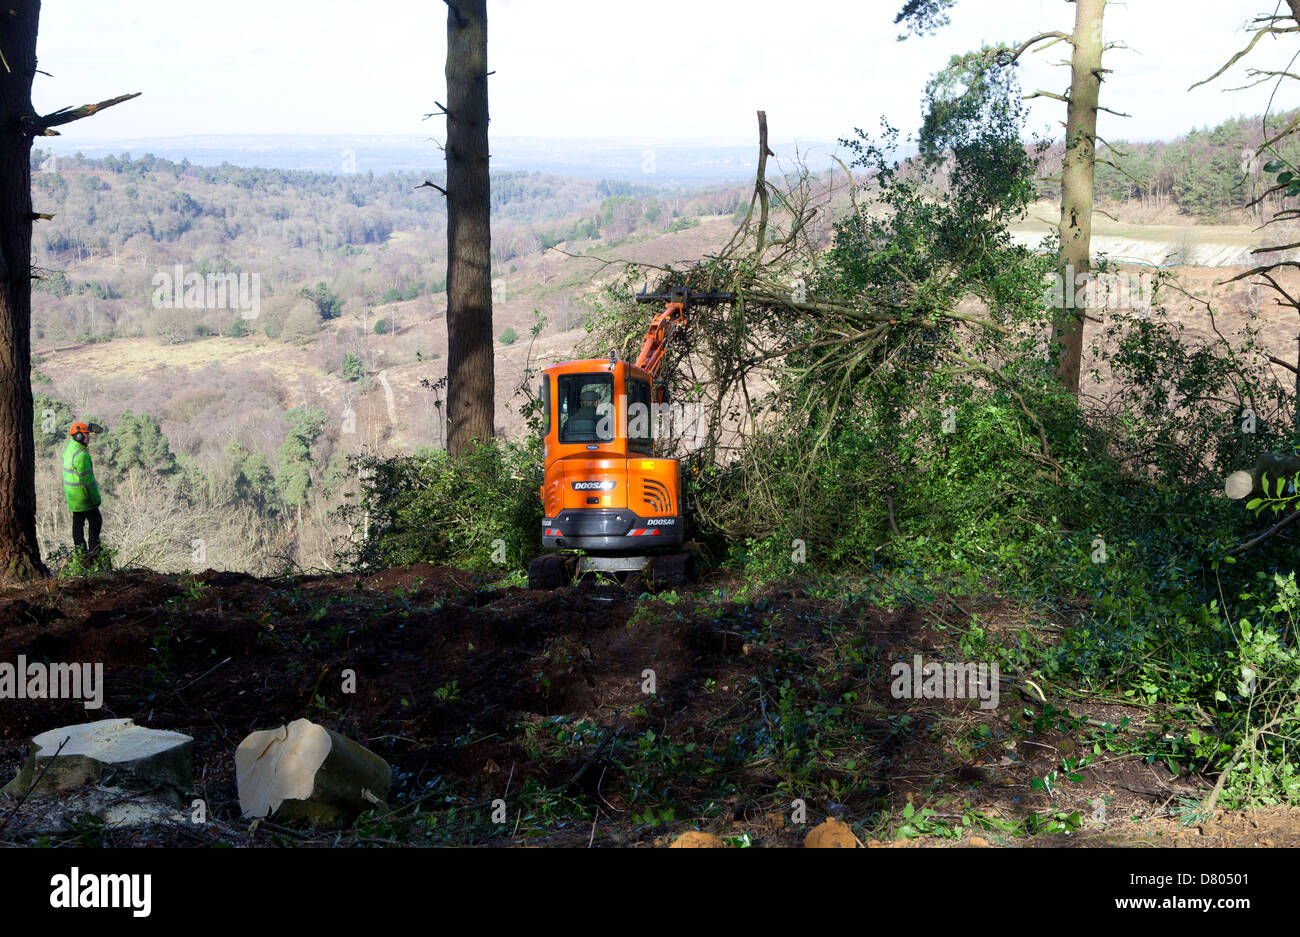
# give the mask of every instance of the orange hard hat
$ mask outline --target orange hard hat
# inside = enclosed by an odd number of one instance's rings
[[[70,436],[74,436],[80,433],[90,434],[91,430],[89,424],[80,421],[72,424],[69,433]]]

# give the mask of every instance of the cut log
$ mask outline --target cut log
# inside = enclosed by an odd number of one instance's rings
[[[1284,455],[1267,453],[1260,456],[1253,469],[1233,472],[1225,481],[1225,494],[1229,499],[1239,500],[1251,497],[1259,497],[1264,494],[1262,484],[1263,477],[1267,474],[1271,494],[1278,478],[1292,479],[1300,470],[1300,455]]]
[[[255,732],[242,741],[235,752],[237,784],[242,815],[246,818],[302,819],[317,824],[333,824],[383,803],[391,784],[391,767],[380,757],[349,738],[305,719],[300,719],[280,728]]]
[[[17,775],[2,791],[9,796],[23,796],[30,788],[35,793],[70,790],[88,783],[108,782],[118,786],[135,788],[161,786],[172,796],[193,790],[192,738],[179,733],[135,726],[130,718],[103,720],[50,730],[35,736],[28,757]]]

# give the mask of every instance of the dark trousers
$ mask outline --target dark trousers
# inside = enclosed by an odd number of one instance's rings
[[[73,537],[74,543],[77,548],[85,549],[87,545],[84,534],[84,529],[87,521],[89,521],[89,552],[93,553],[99,549],[100,535],[102,524],[102,517],[98,507],[87,511],[73,512]]]

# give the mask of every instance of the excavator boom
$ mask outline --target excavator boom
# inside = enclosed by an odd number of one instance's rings
[[[635,365],[648,373],[652,378],[656,377],[670,340],[678,328],[685,324],[685,313],[684,304],[680,302],[668,303],[665,311],[656,316],[649,327]]]
[[[648,329],[635,365],[649,373],[652,379],[656,377],[670,341],[677,330],[687,324],[687,308],[693,303],[709,303],[734,302],[735,294],[728,292],[693,292],[687,288],[680,288],[667,293],[652,294],[644,292],[636,294],[636,302],[641,303],[666,303],[665,310],[655,317]]]

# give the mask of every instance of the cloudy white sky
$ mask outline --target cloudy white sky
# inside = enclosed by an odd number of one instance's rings
[[[764,108],[776,139],[833,140],[860,126],[876,129],[881,114],[909,132],[916,127],[923,82],[953,54],[993,41],[1018,41],[1047,29],[1070,29],[1075,6],[1062,0],[959,0],[951,25],[931,37],[898,42],[893,17],[903,0],[488,0],[493,131],[496,135],[583,139],[746,141],[752,139],[755,109]],[[420,119],[444,93],[445,5],[437,0],[243,0],[45,0],[39,42],[40,66],[54,77],[37,76],[36,105],[44,111],[137,90],[145,96],[65,129],[67,141],[197,134],[426,134],[440,128]],[[1208,87],[1188,93],[1187,86],[1211,73],[1247,40],[1243,28],[1254,15],[1271,11],[1276,0],[1130,0],[1108,6],[1106,37],[1129,45],[1106,54],[1113,72],[1103,89],[1103,103],[1133,115],[1125,121],[1103,115],[1101,134],[1112,139],[1163,139],[1240,114],[1262,112],[1271,88],[1225,92],[1242,81],[1242,66]],[[1027,89],[1065,90],[1068,70],[1053,67],[1065,46],[1027,57],[1021,78]],[[1260,66],[1285,66],[1300,47],[1300,40],[1264,41],[1250,60]],[[1040,100],[1033,111],[1036,127],[1059,120],[1062,104]],[[1300,82],[1279,90],[1275,108],[1300,105]]]

